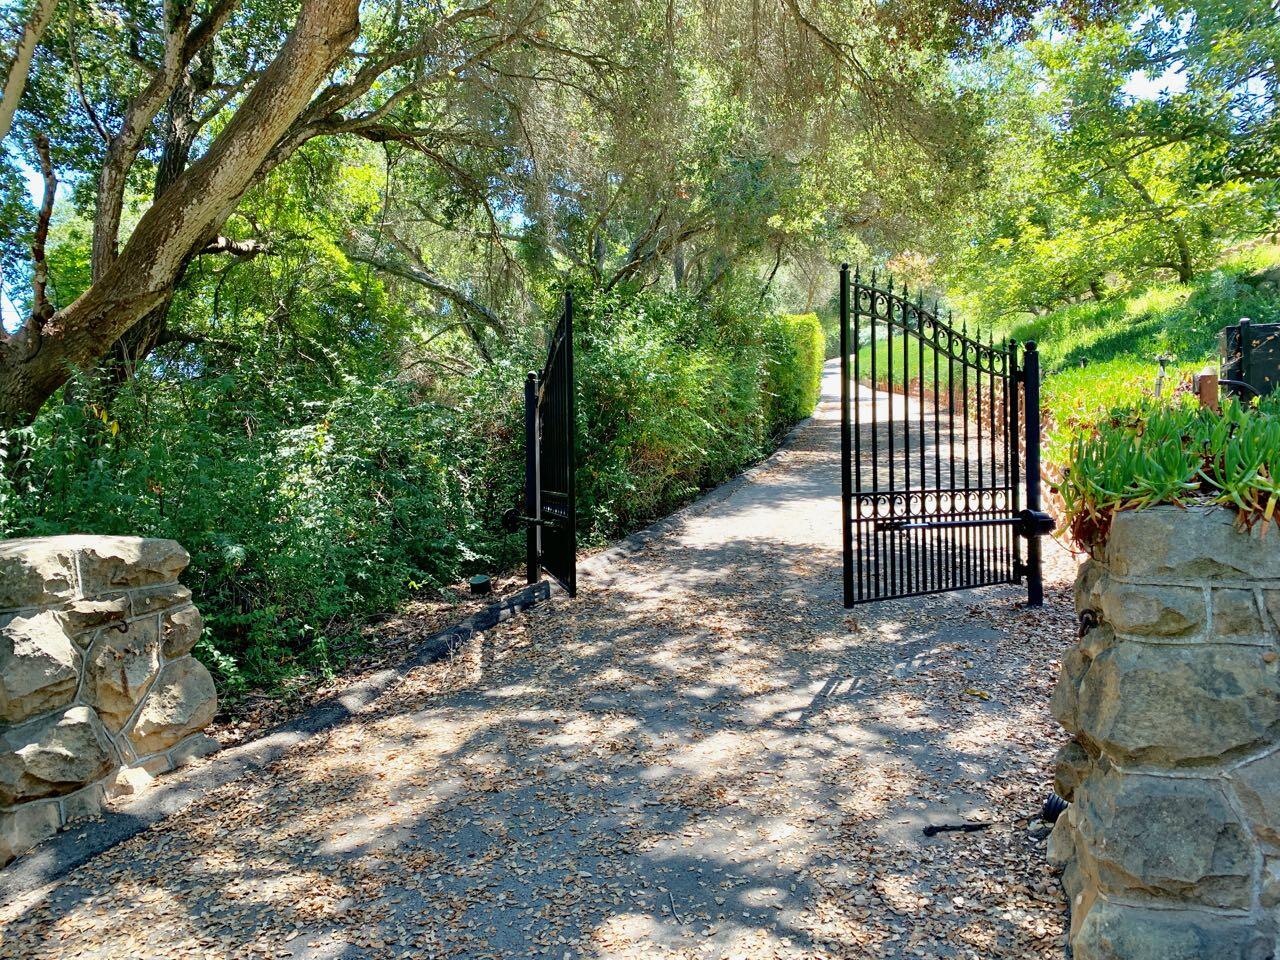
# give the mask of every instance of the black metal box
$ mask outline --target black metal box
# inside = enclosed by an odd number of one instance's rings
[[[1219,345],[1221,360],[1221,380],[1224,391],[1242,398],[1267,395],[1275,390],[1280,381],[1280,324],[1253,324],[1244,318],[1237,324],[1226,327],[1220,332]]]

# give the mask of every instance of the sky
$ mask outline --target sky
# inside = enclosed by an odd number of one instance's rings
[[[1186,73],[1171,69],[1157,77],[1151,77],[1144,71],[1135,72],[1123,86],[1123,91],[1137,99],[1156,99],[1163,93],[1179,94],[1186,90]]]

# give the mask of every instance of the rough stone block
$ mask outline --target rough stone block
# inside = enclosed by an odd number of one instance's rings
[[[1231,754],[1259,748],[1280,736],[1280,671],[1276,662],[1267,663],[1259,650],[1242,647],[1211,645],[1180,647],[1130,643],[1121,644],[1096,657],[1080,683],[1077,710],[1079,732],[1114,760],[1124,763],[1188,764],[1209,763]]]
[[[112,746],[103,727],[91,709],[78,706],[4,730],[0,735],[0,805],[9,806],[22,802],[69,793],[106,775],[114,761]]]
[[[0,812],[0,867],[56,833],[61,824],[57,801],[27,804],[14,810]]]
[[[1256,850],[1248,827],[1236,816],[1222,787],[1213,781],[1128,774],[1113,769],[1092,774],[1076,789],[1073,822],[1076,828],[1075,850],[1081,857],[1081,867],[1106,895],[1149,896],[1222,908],[1247,909],[1252,905],[1252,884]]]
[[[139,756],[168,749],[186,736],[200,730],[212,720],[216,712],[217,701],[213,681],[206,668],[192,657],[185,657],[167,664],[148,695],[127,736]]]
[[[1270,620],[1270,627],[1273,636],[1280,633],[1280,590],[1263,590],[1263,596],[1264,604]]]
[[[129,595],[132,605],[132,616],[140,616],[167,608],[190,604],[192,596],[190,589],[179,583],[167,583],[132,591]]]
[[[1092,558],[1086,558],[1077,570],[1074,593],[1076,614],[1078,618],[1085,610],[1098,610],[1102,592],[1106,584],[1107,566]]]
[[[57,613],[67,632],[73,636],[78,646],[85,647],[92,639],[93,633],[97,628],[125,620],[130,614],[130,604],[127,594],[121,593],[102,597],[95,599],[77,599],[58,609]]]
[[[1262,933],[1256,929],[1251,918],[1216,915],[1207,912],[1160,910],[1122,904],[1100,899],[1094,902],[1080,925],[1073,942],[1075,960],[1264,960],[1271,954]]]
[[[1229,579],[1280,579],[1280,530],[1266,530],[1260,522],[1248,533],[1241,532],[1236,525],[1234,512],[1214,506],[1184,508],[1164,506],[1144,510],[1124,511],[1115,516],[1108,538],[1106,560],[1111,573],[1118,576]]]
[[[99,782],[90,785],[61,798],[62,821],[64,825],[73,821],[100,815],[105,801],[105,787],[103,783]]]
[[[83,580],[81,584],[82,593],[87,596],[166,583],[174,581],[190,561],[189,554],[176,541],[164,539],[129,537],[84,537],[79,545]]]
[[[1199,630],[1205,622],[1205,613],[1203,591],[1197,588],[1113,584],[1101,597],[1102,614],[1115,630],[1122,633],[1161,637],[1181,636]]]
[[[201,615],[195,606],[189,605],[168,611],[161,615],[161,635],[164,655],[168,658],[172,659],[184,656],[190,652],[200,637],[203,630],[203,623]]]
[[[73,700],[79,681],[80,655],[57,617],[51,611],[43,611],[29,616],[17,615],[0,620],[0,720],[10,723],[17,723],[35,715],[67,705]]]
[[[8,609],[47,605],[58,600],[69,599],[74,595],[77,587],[74,543],[79,538],[67,537],[18,538],[0,542],[0,609]]]
[[[1069,813],[1064,813],[1054,825],[1050,832],[1046,855],[1049,863],[1055,866],[1062,867],[1072,862],[1075,858],[1074,842],[1075,828],[1068,823]]]
[[[1086,632],[1084,636],[1079,640],[1078,647],[1087,658],[1091,660],[1116,644],[1115,632],[1111,626],[1106,623],[1102,623]]]
[[[146,790],[154,780],[153,775],[141,766],[119,768],[106,785],[106,792],[109,797],[114,798],[135,796]]]
[[[1090,773],[1094,765],[1091,757],[1079,742],[1072,739],[1059,748],[1054,760],[1054,790],[1063,799],[1071,801],[1078,786]]]
[[[1262,883],[1260,895],[1260,904],[1264,909],[1273,910],[1280,907],[1280,857],[1268,857],[1264,862],[1262,874]]]
[[[1280,747],[1267,755],[1236,768],[1229,776],[1242,807],[1259,837],[1280,849]]]
[[[1212,630],[1215,637],[1237,641],[1267,642],[1266,632],[1258,605],[1253,591],[1244,589],[1217,589],[1212,592],[1213,615]]]
[[[86,659],[86,700],[98,710],[107,727],[114,732],[120,730],[134,711],[159,673],[161,664],[158,617],[128,623],[128,631],[122,633],[114,627],[101,629],[89,650]]]
[[[1081,683],[1088,669],[1088,661],[1079,647],[1072,647],[1063,654],[1058,683],[1055,687],[1051,699],[1050,708],[1053,715],[1068,732],[1075,733],[1079,731],[1078,710],[1079,694]]]

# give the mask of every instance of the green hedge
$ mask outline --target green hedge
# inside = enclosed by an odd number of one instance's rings
[[[510,568],[523,556],[522,537],[503,530],[500,515],[521,500],[523,469],[523,381],[526,370],[542,367],[546,335],[540,329],[513,343],[500,359],[471,375],[412,384],[382,355],[320,363],[282,360],[281,344],[246,345],[229,358],[191,351],[184,366],[156,364],[112,401],[108,410],[63,397],[48,406],[32,429],[7,440],[23,451],[19,466],[0,476],[0,536],[79,532],[173,537],[193,554],[185,581],[192,587],[209,627],[196,652],[213,670],[225,695],[250,687],[277,687],[293,676],[331,672],[355,651],[362,619],[385,612],[418,587],[442,587],[469,573]],[[779,435],[813,409],[821,367],[821,348],[812,317],[777,319],[747,298],[708,305],[670,294],[582,292],[577,332],[581,532],[585,544],[604,542],[651,520],[766,454]],[[80,383],[72,397],[91,393]]]
[[[776,319],[777,340],[773,346],[767,387],[772,398],[772,425],[775,431],[784,430],[800,420],[812,415],[819,399],[826,344],[826,338],[821,321],[815,313],[782,315]]]

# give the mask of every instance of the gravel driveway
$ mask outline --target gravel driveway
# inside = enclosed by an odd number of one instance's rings
[[[1050,782],[1049,759],[1064,736],[1048,717],[1048,698],[1073,622],[1066,587],[1071,561],[1051,544],[1047,607],[1022,611],[1019,588],[993,588],[843,611],[840,605],[837,378],[829,367],[820,411],[787,448],[633,554],[585,576],[578,600],[557,599],[476,639],[455,660],[420,669],[354,719],[295,748],[264,774],[228,784],[182,814],[113,848],[50,887],[0,907],[0,958],[146,957],[771,958],[1061,958],[1066,904],[1045,864],[1043,831],[1029,823]],[[981,832],[924,835],[927,824],[990,821]]]

